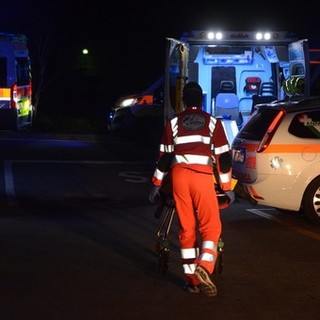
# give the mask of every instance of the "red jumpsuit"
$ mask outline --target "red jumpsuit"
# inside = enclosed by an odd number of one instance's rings
[[[152,181],[155,186],[160,186],[164,177],[167,173],[170,165],[172,179],[173,195],[179,220],[179,238],[184,272],[189,285],[199,285],[198,281],[193,274],[197,265],[204,267],[210,275],[213,272],[217,255],[217,247],[219,238],[221,234],[221,223],[218,203],[214,187],[213,164],[217,167],[221,187],[227,192],[231,187],[231,154],[227,138],[221,122],[198,107],[189,107],[167,123],[161,140],[159,161],[152,177]],[[197,240],[197,234],[200,234],[200,241]]]

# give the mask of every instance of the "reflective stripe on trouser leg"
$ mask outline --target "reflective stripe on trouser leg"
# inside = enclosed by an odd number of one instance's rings
[[[199,254],[199,248],[184,248],[182,249],[181,250],[181,256],[183,264],[183,269],[185,274],[193,274],[195,270],[196,266],[196,265],[195,261]]]
[[[198,258],[198,264],[202,266],[211,273],[211,266],[215,264],[217,256],[217,245],[212,241],[204,241],[202,245],[202,248],[200,256]]]

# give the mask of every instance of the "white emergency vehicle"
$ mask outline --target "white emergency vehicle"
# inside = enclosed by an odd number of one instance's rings
[[[0,130],[15,130],[32,123],[34,116],[34,107],[32,104],[32,89],[31,66],[27,45],[27,39],[25,35],[8,33],[0,33]]]
[[[167,38],[167,44],[164,91],[164,113],[165,119],[169,119],[172,115],[181,111],[183,107],[181,97],[184,84],[189,81],[197,81],[203,89],[204,95],[204,110],[214,115],[223,117],[229,124],[227,130],[229,141],[231,142],[238,130],[250,116],[255,104],[282,99],[286,96],[282,87],[285,80],[294,77],[303,78],[303,95],[310,96],[310,71],[309,44],[307,39],[300,39],[294,34],[285,31],[273,32],[258,32],[236,31],[220,32],[192,31],[184,33],[180,39]]]

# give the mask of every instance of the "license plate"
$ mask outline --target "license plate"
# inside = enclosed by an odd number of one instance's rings
[[[233,162],[239,163],[243,164],[245,161],[246,150],[244,148],[240,148],[238,149],[233,149],[232,152]]]

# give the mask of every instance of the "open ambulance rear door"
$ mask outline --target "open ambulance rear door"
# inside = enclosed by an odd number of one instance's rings
[[[178,40],[171,38],[167,38],[167,46],[166,57],[164,87],[164,120],[165,122],[169,119],[175,114],[179,113],[183,110],[182,97],[182,91],[185,84],[188,78],[188,72],[187,65],[188,59],[189,49],[187,44]]]

